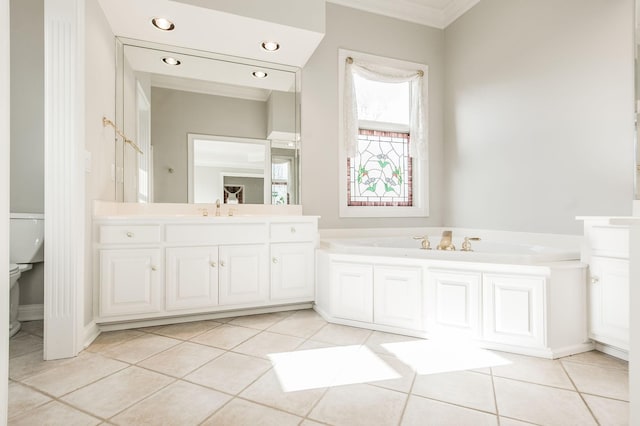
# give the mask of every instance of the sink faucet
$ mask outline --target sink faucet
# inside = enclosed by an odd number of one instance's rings
[[[220,205],[221,207],[220,199],[217,199],[216,202],[216,209],[215,216],[220,216]]]
[[[206,208],[198,208],[198,210],[202,212],[202,216],[204,217],[208,216],[208,209]]]
[[[436,248],[439,250],[454,251],[455,247],[453,243],[452,242],[452,231],[450,230],[446,230],[442,232],[442,237],[440,242]]]

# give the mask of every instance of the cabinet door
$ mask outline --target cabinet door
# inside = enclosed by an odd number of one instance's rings
[[[598,257],[591,257],[590,266],[589,302],[590,309],[589,320],[590,324],[588,336],[600,342],[612,345],[622,349],[628,350],[629,332],[629,264],[627,260]]]
[[[332,310],[331,314],[336,317],[365,322],[373,322],[373,266],[364,264],[333,262],[331,265],[331,304]]]
[[[271,300],[302,299],[313,300],[314,296],[314,245],[311,243],[280,243],[271,245]]]
[[[268,285],[269,281],[268,260],[268,250],[267,245],[257,244],[255,245],[235,245],[219,246],[219,304],[224,305],[229,305],[264,302],[268,301]]]
[[[484,304],[483,323],[484,339],[488,341],[531,347],[543,347],[545,343],[544,322],[544,290],[546,281],[545,277],[531,277],[496,274],[483,274],[483,296]]]
[[[375,266],[374,271],[374,323],[383,325],[399,327],[416,330],[423,330],[424,326],[422,306],[422,300],[421,269],[409,267]]]
[[[469,337],[478,337],[480,333],[480,295],[481,273],[438,270],[429,270],[429,303],[432,308],[429,323],[429,331],[434,334],[448,335],[453,334],[463,335]]]
[[[218,247],[183,247],[181,248],[166,248],[166,310],[172,310],[214,307],[218,304]]]
[[[161,311],[162,307],[161,296],[161,286],[162,280],[160,266],[160,249],[114,249],[114,250],[100,250],[100,316],[109,316],[133,314],[153,313]]]

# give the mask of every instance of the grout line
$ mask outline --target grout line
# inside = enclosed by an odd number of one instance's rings
[[[408,406],[409,400],[413,394],[413,389],[418,376],[418,375],[417,371],[412,368],[413,374],[413,378],[409,389],[407,394],[407,398],[405,402],[404,406],[402,410],[398,425],[401,425],[405,415],[407,406]]]
[[[597,425],[601,425],[591,408],[578,388],[573,379],[567,370],[562,362],[560,362],[561,367],[569,379],[571,383],[574,387],[580,398],[594,420]]]
[[[495,409],[495,413],[498,425],[499,426],[501,425],[499,406],[498,407],[497,397],[494,378],[493,369],[492,367],[489,367],[491,382],[491,383],[493,394],[494,405]]]

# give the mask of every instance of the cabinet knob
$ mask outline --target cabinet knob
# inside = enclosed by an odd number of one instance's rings
[[[290,232],[294,234],[296,233],[296,229],[295,227],[291,227],[290,230]]]
[[[591,282],[592,284],[596,284],[599,283],[600,279],[599,277],[594,275],[594,276],[591,277]]]
[[[127,237],[132,238],[134,235],[134,233],[130,231],[127,231],[126,234]]]
[[[278,259],[277,257],[273,257],[272,262],[275,264],[277,264],[279,260]]]
[[[210,262],[211,267],[215,268],[217,266],[216,262],[212,262],[214,261]]]
[[[220,265],[221,267],[225,267],[225,262],[224,261],[220,261]]]
[[[154,265],[152,265],[151,268],[152,271],[157,271],[157,267]]]

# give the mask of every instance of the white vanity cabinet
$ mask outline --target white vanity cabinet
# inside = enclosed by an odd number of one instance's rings
[[[257,309],[313,302],[315,290],[314,280],[315,260],[314,253],[317,242],[317,216],[235,216],[231,217],[155,217],[103,218],[94,220],[96,240],[95,252],[96,308],[96,323],[105,323],[155,319],[185,315],[199,315],[225,311]]]
[[[581,260],[589,265],[589,337],[606,347],[599,348],[614,355],[625,357],[629,347],[629,230],[627,226],[619,225],[612,225],[609,218],[599,217],[583,218],[585,237],[581,256]]]
[[[373,266],[368,264],[364,264],[344,262],[331,262],[331,287],[330,291],[331,303],[331,315],[338,318],[369,323],[373,323]]]

